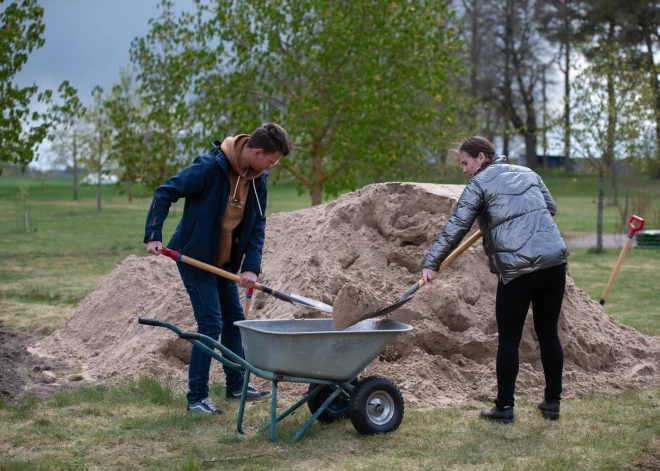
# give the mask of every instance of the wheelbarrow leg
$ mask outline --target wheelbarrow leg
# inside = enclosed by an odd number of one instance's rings
[[[334,400],[336,397],[344,391],[343,387],[338,387],[326,400],[319,408],[303,426],[294,436],[291,441],[297,441],[302,435],[320,415]]]
[[[271,410],[270,437],[270,441],[274,443],[276,442],[276,434],[277,412],[277,408],[276,410],[277,402],[277,394],[278,384],[276,381],[272,381],[272,387]]]
[[[250,373],[247,369],[244,375],[244,382],[242,390],[241,399],[238,413],[237,424],[237,429],[240,434],[245,434],[242,428],[242,424],[245,406],[248,386],[249,385]]]

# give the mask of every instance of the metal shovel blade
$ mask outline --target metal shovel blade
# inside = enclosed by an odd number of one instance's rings
[[[297,305],[309,307],[319,310],[324,312],[333,313],[333,307],[329,305],[313,299],[298,295],[294,294],[288,294],[289,300],[292,304]]]
[[[359,320],[363,320],[384,315],[388,314],[399,308],[405,304],[413,298],[413,296],[404,299],[400,299],[400,300],[390,305],[384,307],[370,314]]]
[[[411,287],[399,300],[394,303],[379,309],[363,318],[367,319],[384,315],[388,314],[399,308],[403,305],[412,300],[417,290],[425,284],[424,280],[420,280]]]

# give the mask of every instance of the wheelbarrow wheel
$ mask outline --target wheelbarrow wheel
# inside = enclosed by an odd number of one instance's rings
[[[349,412],[350,400],[343,395],[339,395],[319,416],[317,420],[324,424],[329,424],[340,420],[349,418]],[[312,398],[307,402],[310,413],[314,414],[335,390],[329,386],[325,386]],[[311,393],[313,389],[318,385],[310,383],[307,393]],[[351,382],[352,386],[357,386],[358,380],[356,379]]]
[[[404,412],[404,403],[402,395],[395,383],[388,378],[381,376],[370,376],[360,381],[353,392],[350,402],[350,418],[354,427],[360,434],[369,435],[392,432],[398,428],[402,420]]]

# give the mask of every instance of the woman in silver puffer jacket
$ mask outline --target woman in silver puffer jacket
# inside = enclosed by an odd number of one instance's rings
[[[507,164],[505,156],[498,156],[492,143],[483,137],[475,136],[465,141],[459,149],[463,172],[471,177],[458,202],[456,210],[422,262],[424,280],[430,282],[435,279],[440,265],[460,242],[477,220],[484,237],[484,247],[492,272],[497,274],[499,279],[496,302],[496,316],[498,327],[498,350],[496,362],[498,393],[494,408],[482,411],[481,416],[502,423],[513,423],[514,392],[519,365],[518,349],[526,316],[531,302],[533,309],[534,325],[539,342],[546,383],[545,397],[538,407],[544,417],[557,420],[559,416],[562,386],[563,354],[557,327],[566,281],[565,269],[569,253],[553,218],[557,207],[541,178],[529,168]]]

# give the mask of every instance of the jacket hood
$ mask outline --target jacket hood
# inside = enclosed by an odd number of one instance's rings
[[[247,173],[243,174],[239,168],[237,159],[241,152],[249,137],[249,134],[240,134],[238,135],[225,138],[221,145],[221,149],[225,154],[234,172],[244,179],[249,180],[253,180],[265,172],[263,170],[258,172],[251,167],[248,166]]]

